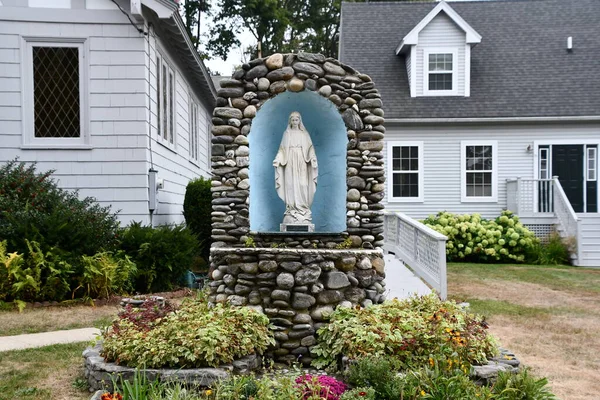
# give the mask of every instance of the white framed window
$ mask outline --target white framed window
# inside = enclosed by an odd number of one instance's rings
[[[410,141],[399,141],[397,142],[388,142],[387,155],[388,153],[388,185],[389,201],[396,202],[423,202],[423,183],[424,179],[423,170],[423,142]]]
[[[550,172],[550,151],[549,147],[539,147],[539,179],[551,179]]]
[[[588,146],[586,149],[586,181],[597,181],[597,147]]]
[[[190,95],[189,102],[189,158],[193,163],[197,164],[199,160],[199,149],[200,127],[199,123],[200,121],[199,114],[200,108],[194,98]]]
[[[457,77],[458,51],[454,48],[431,48],[424,50],[424,57],[423,61],[424,67],[424,80],[423,85],[424,91],[424,95],[433,96],[457,95]]]
[[[24,37],[22,44],[23,107],[24,147],[55,148],[73,148],[89,147],[88,116],[87,59],[87,47],[85,38],[46,38]]]
[[[497,176],[498,170],[497,141],[461,141],[461,202],[497,202]]]
[[[173,149],[175,148],[176,142],[175,138],[176,134],[176,123],[175,119],[176,115],[176,78],[175,73],[164,56],[157,51],[156,62],[156,80],[157,118],[157,134],[159,142]]]
[[[207,166],[207,170],[210,171],[212,167],[212,159],[211,161],[212,155],[212,122],[208,114],[205,118],[206,126],[206,132],[205,136],[206,144],[206,154]]]

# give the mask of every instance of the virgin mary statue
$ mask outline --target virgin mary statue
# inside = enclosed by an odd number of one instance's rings
[[[318,168],[316,154],[309,134],[304,126],[299,112],[292,112],[289,117],[287,127],[283,135],[278,152],[273,162],[275,169],[275,184],[277,193],[286,205],[283,222],[285,224],[312,224],[311,210],[317,183]]]

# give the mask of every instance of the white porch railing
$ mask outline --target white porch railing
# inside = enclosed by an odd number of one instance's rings
[[[560,227],[563,233],[562,237],[570,237],[575,238],[576,241],[574,250],[577,257],[574,261],[574,265],[579,265],[582,256],[581,241],[581,224],[557,177],[554,177],[554,184],[555,188],[554,193],[554,211]]]
[[[560,232],[562,237],[574,237],[577,243],[576,248],[573,250],[577,257],[576,266],[582,254],[581,247],[581,229],[580,222],[557,177],[550,179],[523,179],[519,178],[511,180],[507,180],[507,208],[512,211],[520,217],[531,217],[552,216],[556,218]]]
[[[430,286],[437,291],[444,301],[447,297],[446,245],[447,237],[402,213],[396,212],[386,212],[384,232],[385,236],[384,251],[395,254],[397,258],[407,265]]]

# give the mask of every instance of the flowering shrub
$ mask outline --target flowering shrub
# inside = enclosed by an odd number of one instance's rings
[[[189,368],[209,366],[217,366],[227,363],[231,363],[234,359],[256,353],[261,353],[269,346],[275,343],[272,333],[268,328],[269,320],[265,315],[245,307],[234,307],[220,304],[209,308],[206,302],[191,299],[183,303],[181,308],[160,318],[160,323],[141,323],[134,318],[123,316],[116,321],[112,328],[103,334],[103,355],[107,360],[133,367],[160,368],[164,367],[175,368]]]
[[[406,368],[427,365],[430,358],[453,359],[460,365],[485,362],[488,357],[498,352],[493,338],[487,333],[487,325],[481,318],[469,313],[452,301],[443,302],[434,294],[426,296],[411,298],[403,301],[395,300],[363,309],[338,308],[332,315],[329,324],[318,330],[318,343],[311,351],[318,357],[312,362],[315,367],[323,367],[333,365],[340,355],[345,355],[353,359],[369,355],[380,356],[387,355],[397,358]]]
[[[123,400],[123,396],[120,394],[116,392],[112,393],[106,392],[101,395],[101,400]]]
[[[358,387],[360,388],[355,388],[351,390],[346,391],[340,398],[340,400],[376,400],[376,393],[374,389],[370,387]]]
[[[346,391],[347,387],[344,383],[332,377],[324,375],[314,377],[309,374],[298,376],[295,381],[297,385],[302,391],[302,395],[301,399],[305,400],[314,399],[315,397],[328,400],[338,400],[342,394]]]
[[[493,221],[482,218],[479,214],[472,214],[458,215],[446,212],[441,212],[424,220],[424,223],[433,229],[447,236],[446,253],[449,261],[463,260],[477,262],[525,262],[527,253],[534,249],[538,242],[534,234],[519,222],[519,218],[510,211],[503,211],[501,215]]]

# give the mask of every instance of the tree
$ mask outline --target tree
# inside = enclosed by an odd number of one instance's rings
[[[181,11],[182,11],[182,17],[191,39],[197,51],[200,47],[201,25],[201,17],[202,13],[206,13],[210,15],[211,6],[210,5],[210,0],[186,0],[183,4]]]

